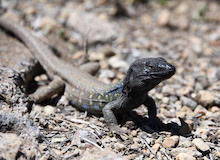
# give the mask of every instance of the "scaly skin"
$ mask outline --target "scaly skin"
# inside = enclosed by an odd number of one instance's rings
[[[91,113],[96,114],[102,113],[111,131],[121,134],[121,131],[117,123],[115,115],[117,113],[123,113],[128,112],[142,104],[149,108],[148,109],[149,118],[153,121],[156,117],[156,106],[154,100],[148,96],[148,92],[162,81],[171,77],[175,72],[175,67],[162,58],[145,58],[137,60],[131,65],[124,79],[117,84],[109,86],[95,79],[95,78],[88,74],[79,70],[71,65],[65,63],[56,57],[47,46],[36,38],[25,28],[14,23],[8,19],[1,17],[0,20],[0,26],[13,33],[26,44],[33,54],[44,68],[51,79],[57,79],[65,85],[65,95],[73,105],[82,110],[86,110]]]

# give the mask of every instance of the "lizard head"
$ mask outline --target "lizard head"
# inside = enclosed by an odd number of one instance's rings
[[[174,75],[176,70],[174,66],[170,64],[163,58],[159,57],[160,58],[147,58],[139,59],[132,63],[131,66],[130,66],[125,79],[124,87],[125,91],[127,89],[126,93],[128,90],[139,91],[148,91],[155,87],[157,85],[162,81],[169,78],[173,75]]]
[[[136,77],[141,79],[142,80],[147,82],[150,81],[154,80],[157,81],[161,81],[170,78],[173,74],[174,76],[175,71],[175,67],[167,62],[164,58],[158,57],[160,58],[145,58],[135,61],[131,67],[132,67],[132,70],[136,71]]]

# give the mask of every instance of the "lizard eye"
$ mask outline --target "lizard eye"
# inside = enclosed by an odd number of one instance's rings
[[[150,69],[154,69],[154,67],[152,66],[147,67]]]

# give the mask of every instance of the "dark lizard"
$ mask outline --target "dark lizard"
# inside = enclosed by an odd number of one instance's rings
[[[175,72],[175,67],[162,58],[145,58],[137,60],[131,64],[124,79],[113,85],[106,85],[87,73],[83,72],[69,64],[65,63],[55,56],[47,46],[36,38],[25,28],[13,22],[9,19],[5,19],[1,16],[0,21],[0,26],[13,33],[28,46],[32,53],[38,60],[45,70],[50,78],[58,82],[59,86],[65,86],[65,95],[72,105],[73,105],[81,110],[85,110],[91,113],[98,114],[103,114],[104,118],[108,125],[110,130],[117,133],[122,133],[118,125],[115,114],[128,112],[137,107],[143,104],[148,108],[148,116],[153,122],[156,117],[156,106],[154,100],[147,93],[162,81],[171,77]]]

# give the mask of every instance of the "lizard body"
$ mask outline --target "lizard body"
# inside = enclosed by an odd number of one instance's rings
[[[96,114],[103,114],[106,121],[111,131],[119,133],[121,132],[116,119],[115,114],[128,112],[142,104],[148,107],[148,114],[150,119],[156,119],[156,106],[154,100],[148,96],[148,92],[162,81],[171,77],[175,72],[175,67],[170,64],[163,58],[145,58],[137,60],[130,66],[124,79],[118,83],[113,85],[107,85],[97,80],[92,76],[84,72],[83,72],[69,64],[65,63],[55,56],[47,46],[36,38],[25,28],[7,19],[0,17],[0,26],[13,33],[14,34],[25,43],[46,71],[48,75],[51,79],[57,79],[61,84],[65,85],[65,94],[68,99],[73,105],[82,110],[86,110],[89,112]]]

